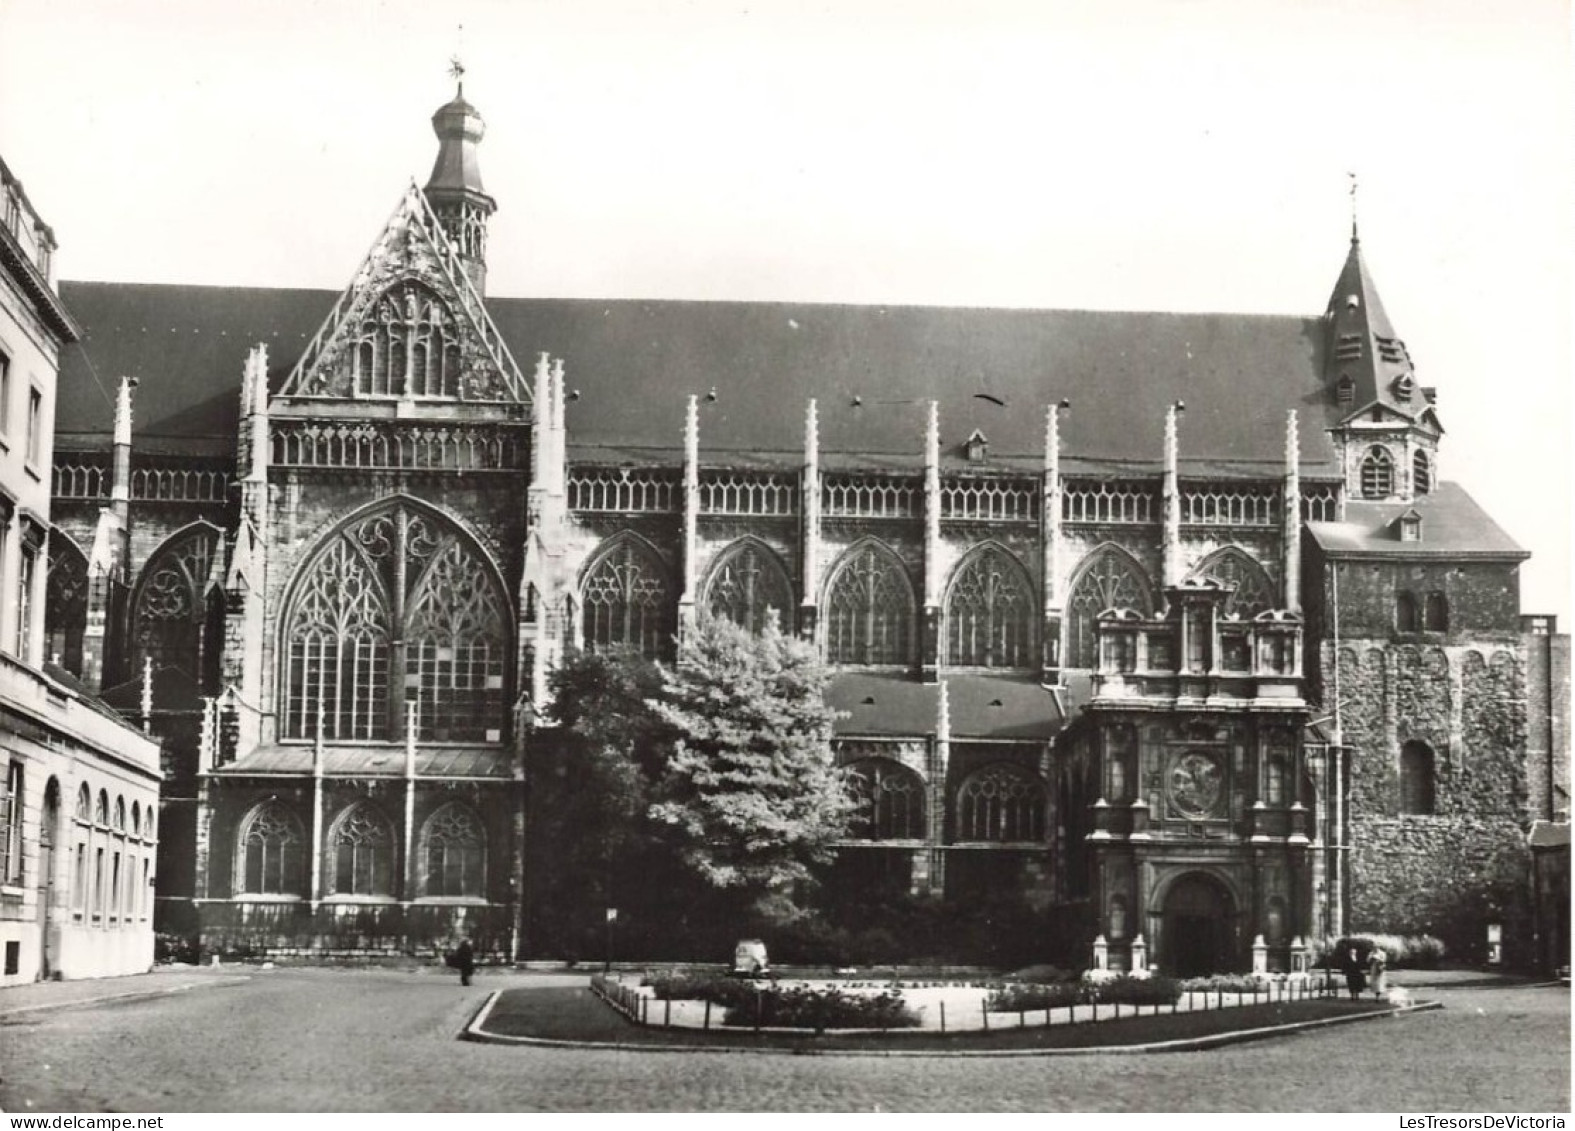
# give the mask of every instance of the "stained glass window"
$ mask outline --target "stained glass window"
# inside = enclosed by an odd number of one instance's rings
[[[925,837],[925,787],[915,772],[899,763],[882,758],[864,758],[850,764],[843,769],[857,805],[852,824],[852,835],[859,839],[879,840],[898,839],[917,839]]]
[[[851,550],[833,576],[827,594],[824,614],[827,663],[837,664],[899,665],[911,662],[915,614],[914,594],[905,569],[892,551],[873,545],[864,545]]]
[[[674,610],[664,569],[653,552],[635,538],[618,538],[596,560],[586,574],[582,589],[583,641],[588,650],[630,648],[652,658],[664,654],[674,631]]]
[[[485,836],[479,820],[469,808],[458,803],[448,803],[433,813],[424,826],[422,849],[425,865],[423,894],[430,897],[481,897],[484,891]]]
[[[957,800],[958,838],[964,842],[1025,842],[1042,840],[1045,832],[1045,789],[1037,775],[1024,767],[1011,763],[996,763],[974,773],[960,787]]]
[[[1066,608],[1067,647],[1064,662],[1067,667],[1092,669],[1097,666],[1098,656],[1094,621],[1098,614],[1112,608],[1130,608],[1146,616],[1151,612],[1148,581],[1141,568],[1125,551],[1112,547],[1106,547],[1095,552],[1080,571],[1070,591]]]
[[[332,894],[388,896],[394,893],[394,838],[392,826],[386,817],[370,805],[364,802],[353,805],[335,824],[329,843],[330,857],[328,875]]]
[[[143,571],[135,599],[133,637],[136,649],[134,676],[140,676],[144,661],[150,659],[155,669],[176,668],[197,680],[204,690],[216,690],[219,682],[223,627],[223,600],[213,574],[220,554],[219,530],[204,522],[174,535],[156,552]]]
[[[240,845],[242,858],[241,891],[248,894],[302,895],[306,855],[306,844],[301,821],[276,801],[268,801],[257,808],[241,828]]]
[[[725,551],[713,569],[707,589],[706,605],[713,614],[725,617],[752,632],[760,632],[768,622],[768,617],[775,617],[779,627],[791,631],[793,607],[792,590],[786,573],[775,554],[765,547],[750,541],[746,541]]]
[[[946,663],[956,666],[1023,668],[1037,664],[1035,626],[1039,616],[1032,587],[1022,567],[1005,551],[992,545],[974,553],[959,567],[946,597]]]
[[[310,738],[316,734],[318,710],[322,709],[324,738],[342,740],[386,740],[404,735],[404,702],[415,701],[418,737],[435,742],[497,742],[502,740],[505,659],[509,651],[508,604],[491,568],[467,539],[445,521],[403,503],[354,521],[305,566],[286,629],[286,686],[283,731],[286,738]]]
[[[432,290],[412,280],[405,280],[384,291],[363,318],[359,335],[349,353],[353,389],[360,396],[457,397],[462,364],[457,330],[447,307]]]

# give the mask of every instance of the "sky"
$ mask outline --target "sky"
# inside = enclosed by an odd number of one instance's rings
[[[1572,406],[1575,91],[1569,6],[1560,0],[1089,0],[637,2],[633,0],[270,0],[0,0],[0,151],[57,235],[62,279],[343,288],[412,176],[424,184],[435,153],[430,114],[453,94],[450,58],[463,59],[466,96],[486,118],[482,173],[499,206],[488,241],[490,294],[1321,314],[1348,248],[1354,171],[1364,257],[1446,426],[1439,472],[1463,484],[1534,557],[1523,571],[1522,608],[1571,620]]]

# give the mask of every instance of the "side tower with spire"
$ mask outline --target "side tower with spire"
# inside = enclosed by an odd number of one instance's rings
[[[476,148],[485,134],[485,124],[477,109],[464,99],[461,65],[453,66],[458,83],[455,97],[436,111],[431,122],[439,143],[438,153],[424,192],[443,229],[457,249],[466,274],[478,294],[485,295],[487,223],[496,209],[496,201],[484,191]]]
[[[1434,388],[1419,386],[1413,361],[1386,313],[1364,259],[1354,218],[1349,252],[1326,309],[1325,380],[1342,413],[1332,434],[1341,459],[1347,498],[1408,503],[1431,492],[1437,481],[1437,452],[1442,430],[1434,406]]]

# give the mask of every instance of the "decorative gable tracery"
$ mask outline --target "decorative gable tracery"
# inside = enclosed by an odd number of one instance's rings
[[[465,401],[530,403],[529,387],[462,265],[459,254],[422,192],[412,183],[370,253],[279,391],[285,397],[456,399]]]

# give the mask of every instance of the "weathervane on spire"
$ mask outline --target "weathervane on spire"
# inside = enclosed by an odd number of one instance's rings
[[[463,88],[463,77],[465,73],[465,67],[461,59],[463,35],[463,23],[458,25],[457,44],[457,49],[455,54],[451,56],[449,67],[449,74],[457,83],[459,92],[462,96]]]
[[[1357,205],[1358,185],[1357,173],[1348,171],[1349,185],[1349,192],[1351,203],[1351,217],[1352,243],[1358,242],[1358,226],[1357,219],[1358,209]]]

